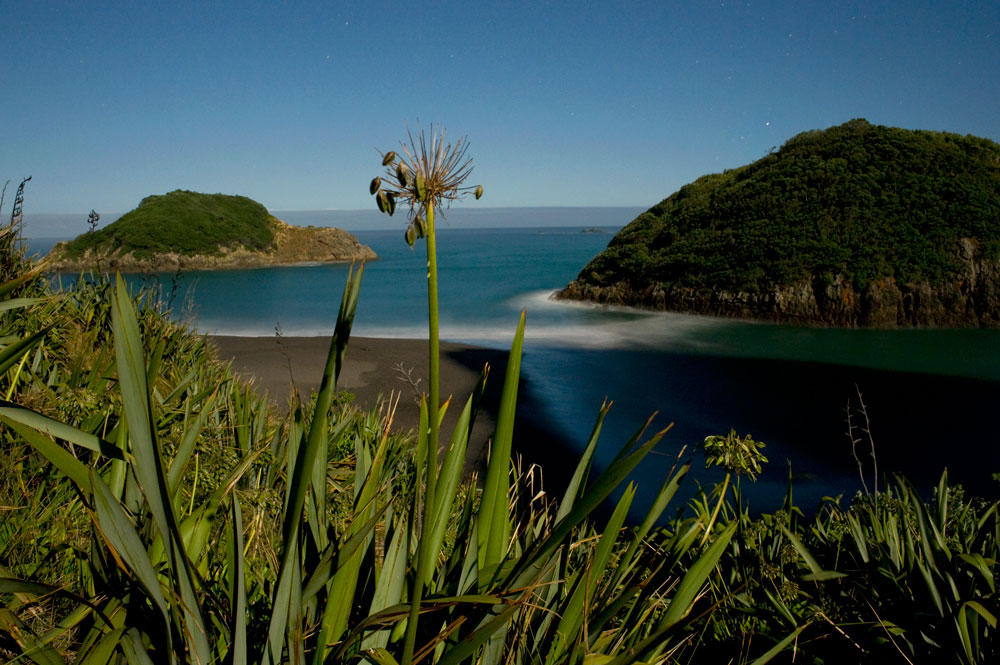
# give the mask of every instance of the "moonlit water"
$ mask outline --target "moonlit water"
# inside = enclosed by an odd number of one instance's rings
[[[443,226],[439,234],[441,329],[443,338],[498,348],[509,347],[522,308],[528,312],[519,420],[527,454],[543,461],[554,486],[586,441],[604,398],[615,401],[602,433],[598,464],[606,464],[634,431],[655,411],[651,431],[674,424],[636,475],[640,498],[654,495],[682,446],[694,453],[706,435],[736,431],[764,441],[770,462],[758,483],[744,488],[757,510],[776,509],[786,488],[790,460],[797,502],[811,508],[823,495],[850,497],[862,484],[846,433],[845,407],[858,404],[858,390],[866,404],[880,472],[905,471],[921,490],[935,484],[942,467],[973,491],[996,493],[990,474],[1000,470],[993,412],[1000,400],[1000,332],[979,330],[850,330],[789,327],[669,313],[654,313],[551,300],[549,295],[573,279],[588,260],[606,246],[617,226],[606,226],[603,233],[584,233],[580,227],[461,229]],[[348,268],[341,264],[180,274],[177,278],[175,306],[201,333],[241,335],[331,335]],[[353,232],[381,257],[366,266],[354,332],[355,336],[426,338],[426,257],[421,242],[412,252],[405,244],[400,230]],[[718,471],[703,471],[704,460],[695,453],[688,489],[719,479]],[[874,484],[868,438],[858,451],[869,488]],[[172,275],[163,275],[164,285],[174,284]],[[854,411],[855,425],[864,416]]]

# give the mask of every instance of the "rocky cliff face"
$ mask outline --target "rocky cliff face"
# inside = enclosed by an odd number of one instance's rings
[[[88,270],[132,272],[172,272],[178,270],[203,270],[259,267],[308,263],[365,261],[378,259],[375,252],[365,245],[361,245],[355,236],[341,229],[320,227],[298,227],[274,219],[274,245],[266,251],[258,252],[239,247],[234,248],[220,247],[218,254],[183,255],[176,253],[162,253],[150,258],[137,258],[124,248],[98,256],[92,249],[79,257],[70,258],[65,256],[64,243],[57,244],[47,258],[49,270],[69,272]]]
[[[857,291],[839,275],[831,281],[817,279],[792,285],[777,285],[765,292],[751,293],[677,287],[659,283],[636,287],[626,282],[598,286],[578,279],[557,294],[558,299],[588,300],[599,303],[727,317],[764,320],[791,324],[886,328],[923,326],[936,327],[1000,327],[1000,262],[985,260],[975,239],[963,239],[957,257],[960,269],[956,278],[936,286],[921,282],[899,283],[891,277],[882,278]]]

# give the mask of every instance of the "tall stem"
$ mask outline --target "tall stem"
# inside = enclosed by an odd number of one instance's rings
[[[430,431],[428,451],[428,475],[427,484],[428,494],[434,494],[436,483],[436,468],[438,459],[440,388],[438,294],[436,248],[436,238],[433,202],[429,202],[426,209],[426,222],[427,266],[429,321],[429,368],[430,398],[429,409]]]
[[[439,408],[440,404],[438,295],[437,278],[436,243],[433,203],[429,203],[426,210],[426,223],[429,336],[429,373],[430,393],[428,406],[429,432],[426,460],[426,482],[424,495],[422,528],[428,528],[432,522],[433,498],[436,491],[436,485],[439,439]],[[430,541],[421,533],[417,556],[417,563],[411,596],[408,622],[405,637],[401,665],[411,665],[413,656],[419,612],[427,566],[431,565],[429,552],[425,551],[425,545]]]

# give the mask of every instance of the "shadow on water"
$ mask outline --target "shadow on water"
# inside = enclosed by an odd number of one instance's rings
[[[804,509],[814,508],[824,496],[843,496],[845,504],[863,486],[847,433],[846,412],[850,403],[856,436],[864,439],[856,448],[868,489],[874,488],[875,474],[858,397],[859,390],[866,406],[882,487],[885,474],[903,472],[920,490],[929,492],[947,466],[950,482],[962,484],[973,495],[997,496],[997,484],[991,477],[1000,467],[993,413],[1000,401],[1000,382],[811,362],[746,359],[652,351],[596,350],[535,347],[525,350],[515,434],[515,450],[528,462],[541,464],[548,493],[560,496],[586,443],[604,397],[615,400],[604,426],[595,464],[601,469],[652,413],[659,412],[646,435],[674,423],[655,450],[631,477],[640,485],[632,516],[639,518],[663,482],[683,445],[692,461],[691,473],[673,507],[696,492],[698,483],[708,488],[723,476],[716,468],[706,472],[699,445],[707,434],[726,434],[731,428],[765,442],[769,463],[756,483],[744,483],[744,493],[754,512],[777,510],[786,492],[789,467],[795,475],[795,502]]]

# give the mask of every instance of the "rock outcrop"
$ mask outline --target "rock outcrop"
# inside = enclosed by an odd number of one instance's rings
[[[634,289],[627,281],[605,286],[597,286],[578,279],[556,294],[557,299],[584,300],[604,304],[725,317],[761,320],[790,324],[848,327],[892,328],[901,327],[1000,327],[1000,263],[984,260],[974,239],[964,239],[959,254],[962,267],[957,279],[935,286],[923,282],[899,283],[892,278],[879,279],[862,289],[856,289],[839,274],[831,280],[815,279],[756,293],[686,287],[672,287],[661,282]]]

